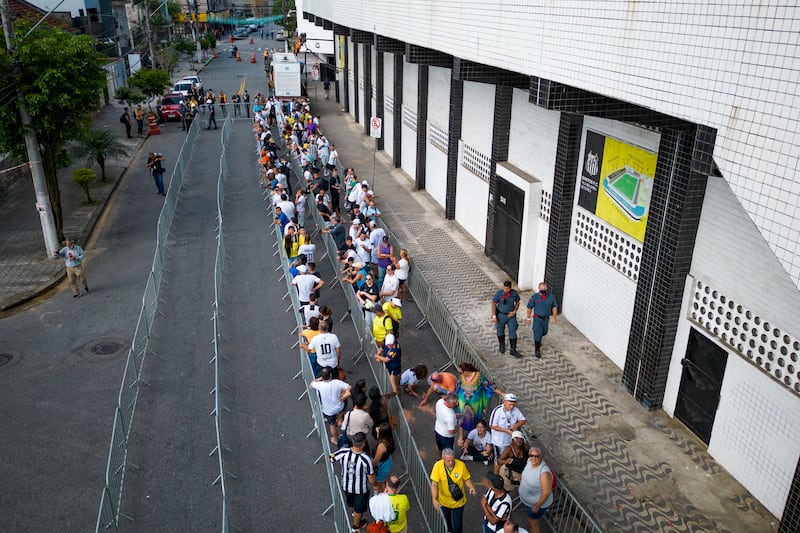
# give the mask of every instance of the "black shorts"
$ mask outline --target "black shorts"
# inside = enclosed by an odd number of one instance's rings
[[[333,415],[327,415],[323,414],[325,420],[328,425],[332,426],[337,425],[337,421],[339,414],[338,412],[337,414]]]
[[[354,512],[359,513],[365,513],[368,509],[369,493],[361,494],[357,494],[346,492],[344,492],[346,498],[346,502],[348,507],[352,508]]]

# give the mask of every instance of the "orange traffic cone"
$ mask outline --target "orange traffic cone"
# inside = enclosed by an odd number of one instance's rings
[[[252,36],[250,36],[249,40],[249,44],[252,44],[250,45],[254,44],[254,41]]]
[[[239,51],[237,50],[236,54],[235,61],[240,62],[241,62],[241,56]]]
[[[250,63],[256,63],[256,58],[255,53],[252,53]]]
[[[154,135],[160,134],[160,127],[158,126],[155,114],[150,113],[152,114],[148,114],[148,118],[149,134]]]
[[[234,40],[232,35],[233,34],[229,35],[228,41],[229,43],[233,43]]]

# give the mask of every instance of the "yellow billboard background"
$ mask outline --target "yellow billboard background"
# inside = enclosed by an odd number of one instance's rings
[[[606,178],[625,168],[633,170],[650,179],[650,190],[652,190],[652,179],[655,174],[657,154],[639,148],[610,137],[605,138],[600,177],[600,184],[596,207],[595,215],[617,228],[640,241],[644,241],[646,226],[649,215],[649,195],[647,199],[647,213],[640,220],[633,220],[612,198],[610,192],[606,190]]]

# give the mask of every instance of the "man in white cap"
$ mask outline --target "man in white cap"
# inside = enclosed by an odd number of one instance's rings
[[[301,265],[297,267],[299,274],[292,280],[291,284],[297,287],[299,301],[301,306],[306,305],[309,303],[311,292],[317,292],[326,283],[320,278],[315,275],[309,274],[306,265]]]
[[[517,397],[515,394],[509,393],[503,397],[503,402],[492,410],[489,421],[491,432],[495,458],[494,473],[499,473],[500,465],[496,462],[502,453],[511,443],[513,432],[518,430],[526,423],[526,419],[520,410],[516,407]]]
[[[397,395],[400,389],[400,376],[402,371],[401,364],[401,358],[402,354],[400,345],[397,342],[395,335],[390,333],[386,335],[381,352],[376,353],[374,357],[376,361],[384,363],[392,384],[393,395]]]
[[[399,298],[393,297],[382,305],[384,311],[392,320],[392,327],[394,336],[399,338],[399,329],[400,323],[403,317],[402,310],[402,303]]]

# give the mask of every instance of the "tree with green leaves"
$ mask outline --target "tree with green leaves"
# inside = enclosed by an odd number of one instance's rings
[[[295,32],[297,27],[296,8],[294,0],[275,0],[272,6],[272,15],[285,17],[281,24],[283,25],[287,38],[291,37]]]
[[[44,25],[26,35],[31,26],[30,22],[20,21],[15,25],[15,50],[12,57],[4,48],[0,53],[0,78],[7,87],[0,98],[0,152],[11,152],[18,160],[27,160],[38,156],[42,161],[48,193],[52,206],[58,240],[64,240],[63,219],[57,170],[65,161],[65,145],[86,129],[99,105],[99,96],[106,83],[106,75],[95,47],[95,37],[67,33]],[[19,113],[15,98],[15,90],[22,94],[40,147],[39,154],[26,154]]]
[[[96,160],[101,170],[101,181],[106,181],[105,163],[108,158],[120,158],[128,155],[129,151],[127,147],[123,144],[115,134],[107,130],[101,130],[91,129],[86,131],[78,138],[76,143],[70,149],[70,153],[74,158],[85,160],[87,166],[92,166]]]
[[[150,102],[154,98],[163,94],[165,90],[172,84],[168,73],[160,69],[145,69],[143,68],[130,76],[128,80],[130,86],[139,89],[148,101],[148,107],[152,113]]]
[[[73,170],[72,175],[72,181],[79,185],[86,195],[87,203],[91,204],[95,201],[91,198],[90,191],[90,186],[97,178],[96,173],[88,168],[78,168]]]

